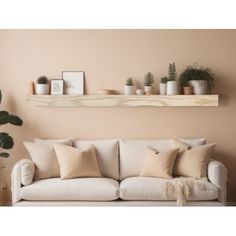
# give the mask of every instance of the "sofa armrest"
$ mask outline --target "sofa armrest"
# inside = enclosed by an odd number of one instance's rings
[[[35,170],[35,166],[33,162],[31,160],[27,159],[23,159],[23,160],[17,162],[14,166],[12,171],[11,180],[12,199],[12,201],[13,205],[19,201],[21,200],[19,193],[20,189],[22,186],[23,185],[30,185],[33,181]]]
[[[225,167],[222,163],[218,161],[213,160],[209,162],[208,169],[208,177],[211,183],[215,185],[218,189],[219,191],[219,195],[218,200],[224,204],[226,204],[226,189],[227,175],[227,171]]]

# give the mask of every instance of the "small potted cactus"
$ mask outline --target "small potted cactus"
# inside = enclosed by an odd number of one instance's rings
[[[154,94],[153,88],[152,84],[153,86],[154,81],[154,77],[152,73],[149,72],[145,75],[144,80],[144,91],[146,95],[150,95]]]
[[[177,78],[177,74],[176,70],[175,61],[174,63],[170,63],[169,66],[168,74],[169,76],[167,83],[167,95],[175,95],[179,94],[179,88]]]
[[[160,95],[166,95],[167,91],[167,84],[168,78],[169,77],[165,76],[161,78],[160,87]]]
[[[36,91],[36,95],[48,95],[49,93],[49,89],[48,78],[45,76],[40,76],[37,80],[36,88],[35,93]]]
[[[127,79],[124,87],[124,94],[127,95],[131,95],[135,94],[135,90],[134,86],[135,88],[133,80],[131,77]]]

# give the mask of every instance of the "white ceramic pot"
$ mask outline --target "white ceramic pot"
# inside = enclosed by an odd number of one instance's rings
[[[36,88],[35,89],[36,95],[49,95],[49,84],[36,84]]]
[[[160,83],[160,95],[166,95],[167,91],[167,83]]]
[[[154,93],[153,88],[152,86],[144,86],[144,91],[146,95],[150,95]]]
[[[192,80],[188,82],[190,83],[188,84],[192,85],[193,89],[193,93],[197,95],[200,95],[207,94],[207,81],[203,80]]]
[[[135,88],[136,87],[132,86],[125,85],[124,88],[124,94],[127,95],[131,95],[135,94]]]
[[[144,93],[143,89],[137,89],[136,92],[137,95],[144,95]]]
[[[179,89],[178,82],[176,81],[168,81],[167,84],[167,95],[178,95],[179,93]]]

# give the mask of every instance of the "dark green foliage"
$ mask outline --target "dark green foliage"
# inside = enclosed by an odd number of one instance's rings
[[[210,68],[206,68],[202,67],[198,68],[198,67],[194,65],[195,66],[188,66],[182,74],[181,72],[180,78],[180,82],[182,86],[188,86],[189,81],[194,80],[203,80],[207,81],[208,91],[210,93],[214,85],[214,78]]]
[[[126,86],[133,86],[134,85],[133,80],[131,77],[127,79],[126,82]]]
[[[168,71],[169,79],[168,81],[175,81],[177,77],[176,66],[175,67],[175,62],[172,63],[171,64],[170,62]]]
[[[22,126],[23,122],[18,116],[12,115],[10,114],[6,111],[0,111],[0,126],[2,125],[9,124],[17,126]],[[14,142],[12,137],[8,134],[4,132],[0,132],[0,148],[5,149],[10,149],[14,146]],[[0,152],[0,157],[2,157],[6,158],[10,155],[8,153],[4,152]],[[1,102],[2,96],[1,89],[0,92],[0,104]]]
[[[154,82],[154,77],[152,73],[150,72],[149,72],[145,75],[144,80],[144,86],[151,86]]]
[[[166,82],[170,79],[166,76],[165,76],[161,78],[161,83],[168,83]]]
[[[45,76],[40,76],[37,80],[37,84],[47,84],[48,82],[48,78]]]

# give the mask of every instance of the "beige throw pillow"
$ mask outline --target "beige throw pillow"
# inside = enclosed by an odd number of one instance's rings
[[[60,173],[61,179],[67,179],[79,177],[101,177],[101,174],[98,166],[94,145],[91,145],[88,149],[80,150],[76,148],[71,147],[59,144],[58,144],[53,145],[53,146],[55,150],[59,164],[60,168]]]
[[[57,144],[61,144],[65,145],[72,146],[73,138],[71,137],[66,138],[62,139],[43,139],[35,137],[34,139],[34,143],[49,145]]]
[[[165,178],[172,178],[172,172],[176,157],[179,149],[177,148],[173,149],[163,152],[159,152],[155,149],[148,147],[145,158],[140,174],[140,176],[154,177]]]
[[[58,177],[60,176],[60,170],[55,151],[54,151],[53,147],[51,147],[46,145],[28,142],[24,142],[24,144],[30,155],[32,160],[34,163],[36,168],[35,171],[35,175],[34,177],[36,180],[49,178]]]
[[[197,146],[190,149],[187,145],[179,141],[174,140],[172,144],[172,148],[180,147],[179,152],[174,167],[174,172],[173,170],[174,175],[179,176],[183,176],[197,178],[207,177],[207,166],[209,162],[216,144],[209,144]]]

